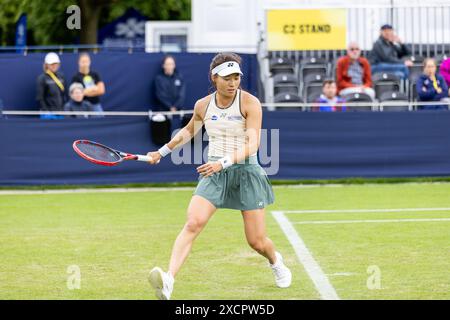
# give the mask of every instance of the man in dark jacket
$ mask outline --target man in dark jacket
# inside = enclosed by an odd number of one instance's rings
[[[185,97],[185,84],[181,74],[177,73],[175,59],[171,56],[166,56],[163,61],[162,66],[162,72],[155,77],[155,96],[158,104],[155,109],[157,111],[176,111],[183,108]]]
[[[382,72],[393,73],[403,79],[408,78],[409,73],[408,66],[412,66],[412,60],[402,60],[402,58],[409,55],[410,53],[408,49],[401,41],[399,37],[395,34],[391,25],[386,24],[381,27],[380,36],[376,42],[374,43],[372,51],[370,53],[369,59],[372,65],[372,73]]]

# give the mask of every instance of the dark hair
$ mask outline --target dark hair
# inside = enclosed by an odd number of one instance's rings
[[[215,87],[215,85],[212,79],[212,77],[211,73],[214,68],[221,64],[229,61],[233,61],[239,63],[237,64],[241,65],[242,59],[238,54],[234,53],[219,53],[214,56],[214,57],[211,62],[208,77],[212,85]]]
[[[166,60],[170,58],[175,62],[177,61],[175,60],[174,56],[170,55],[165,55],[162,60],[161,63],[162,66],[166,61]]]
[[[333,79],[329,78],[330,79],[325,79],[323,82],[322,87],[326,87],[324,86],[329,85],[337,82]]]
[[[82,57],[86,57],[85,56],[89,58],[90,58],[90,56],[88,52],[86,51],[82,52],[81,52],[78,57],[78,62]]]

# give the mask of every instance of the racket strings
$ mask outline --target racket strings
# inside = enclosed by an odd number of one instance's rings
[[[120,156],[116,153],[104,147],[97,145],[86,143],[82,143],[77,145],[78,149],[84,154],[93,159],[101,161],[110,162],[115,162],[121,160]]]

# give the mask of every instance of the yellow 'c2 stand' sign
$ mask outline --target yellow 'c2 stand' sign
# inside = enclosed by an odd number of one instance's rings
[[[347,9],[309,9],[281,10],[275,9],[273,10],[267,10],[267,38],[269,51],[296,50],[340,50],[346,48],[347,20]]]

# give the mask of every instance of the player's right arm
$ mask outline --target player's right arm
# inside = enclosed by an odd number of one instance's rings
[[[199,100],[195,103],[193,116],[187,125],[180,130],[169,142],[160,149],[158,151],[150,152],[147,155],[151,157],[153,161],[149,161],[150,164],[157,164],[164,154],[165,151],[170,152],[176,148],[181,146],[190,141],[203,126],[203,119],[210,96],[208,96]]]

